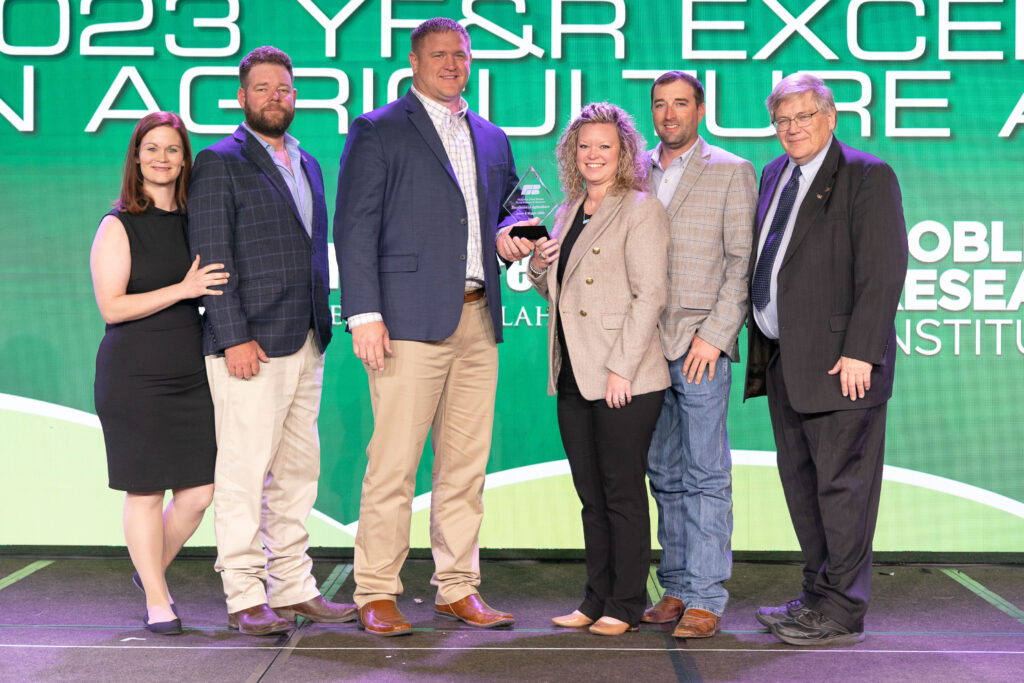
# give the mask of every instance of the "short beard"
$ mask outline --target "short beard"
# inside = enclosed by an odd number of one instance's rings
[[[695,135],[678,138],[675,143],[669,143],[659,136],[659,139],[664,147],[671,149],[679,149],[688,145],[697,137]]]
[[[274,138],[281,137],[285,134],[294,118],[294,109],[288,110],[282,107],[281,112],[285,115],[281,118],[280,123],[274,123],[260,111],[253,110],[246,104],[243,108],[247,125],[255,132]]]

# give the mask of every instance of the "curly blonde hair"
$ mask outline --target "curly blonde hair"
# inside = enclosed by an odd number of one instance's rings
[[[585,181],[577,166],[576,156],[580,129],[587,123],[607,123],[616,126],[620,146],[617,167],[612,189],[647,191],[647,169],[644,159],[646,147],[646,141],[636,128],[632,117],[622,108],[607,102],[593,102],[584,106],[577,117],[571,121],[561,136],[556,147],[560,181],[566,204],[574,203],[585,193]]]

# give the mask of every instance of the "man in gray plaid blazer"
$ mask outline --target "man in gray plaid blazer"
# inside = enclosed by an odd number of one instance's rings
[[[653,124],[661,142],[651,152],[650,188],[665,205],[670,221],[669,294],[660,323],[661,344],[669,365],[672,384],[668,389],[649,452],[648,471],[650,486],[659,510],[658,537],[663,552],[657,575],[664,592],[658,603],[644,613],[643,622],[659,623],[679,621],[672,635],[683,639],[715,636],[729,595],[722,583],[731,576],[731,458],[726,428],[732,362],[739,361],[737,338],[747,311],[749,261],[757,196],[755,173],[751,163],[705,142],[696,132],[705,112],[703,86],[694,76],[673,70],[657,78],[651,90]]]
[[[312,577],[305,523],[316,500],[320,453],[317,426],[326,346],[331,338],[331,317],[328,305],[327,218],[322,172],[317,162],[286,132],[293,118],[296,96],[290,57],[273,47],[259,47],[240,62],[238,99],[246,118],[233,134],[197,154],[188,197],[190,247],[203,263],[223,263],[232,275],[221,296],[206,296],[203,346],[215,412],[218,453],[216,466],[214,515],[218,552],[216,568],[221,574],[227,601],[228,626],[253,636],[286,632],[298,614],[316,622],[354,621],[355,606],[330,603],[321,596]]]

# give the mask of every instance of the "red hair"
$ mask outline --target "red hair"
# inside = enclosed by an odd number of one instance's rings
[[[156,127],[169,126],[178,132],[182,142],[184,162],[184,166],[176,181],[175,190],[175,199],[180,210],[185,211],[189,177],[192,166],[192,155],[189,137],[184,124],[179,116],[173,112],[159,111],[148,114],[138,122],[131,136],[126,154],[123,170],[120,197],[114,204],[118,209],[136,215],[144,212],[152,202],[151,198],[145,193],[141,171],[138,161],[141,143],[145,136]]]

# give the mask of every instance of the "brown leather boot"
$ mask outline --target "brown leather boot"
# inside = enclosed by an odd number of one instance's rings
[[[640,620],[647,623],[667,623],[677,621],[683,613],[685,608],[681,600],[670,596],[665,595],[653,606],[645,611]]]

